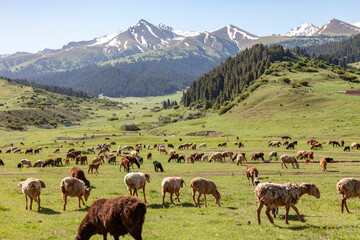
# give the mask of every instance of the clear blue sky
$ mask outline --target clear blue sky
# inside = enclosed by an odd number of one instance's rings
[[[188,31],[210,31],[218,29],[228,24],[232,24],[251,33],[260,36],[283,33],[305,22],[320,26],[324,24],[332,18],[336,18],[349,23],[360,22],[360,0],[299,0],[295,1],[291,0],[191,0],[174,1],[152,0],[140,0],[134,1],[124,0],[103,0],[99,1],[81,0],[0,0],[0,54],[11,53],[18,51],[36,52],[45,48],[59,48],[71,41],[90,40],[114,32],[126,29],[140,20],[144,19],[155,25],[163,23],[177,29]]]

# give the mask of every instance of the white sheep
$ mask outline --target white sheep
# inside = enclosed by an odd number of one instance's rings
[[[201,162],[203,162],[208,161],[209,157],[208,159],[208,155],[204,154],[201,158]]]
[[[199,148],[206,148],[207,146],[207,144],[205,143],[201,143],[199,146]]]
[[[182,178],[178,177],[167,177],[163,179],[162,183],[162,187],[163,205],[166,203],[164,201],[166,192],[169,192],[170,194],[170,199],[173,204],[174,204],[173,199],[173,195],[175,192],[176,198],[174,199],[177,199],[179,203],[180,202],[179,195],[180,195],[179,190],[180,192],[180,188],[183,188],[184,181]]]
[[[356,147],[357,149],[360,145],[358,142],[353,142],[350,147],[352,149]]]
[[[150,183],[150,175],[146,173],[134,172],[132,172],[125,175],[124,180],[124,182],[130,194],[134,196],[136,194],[137,198],[138,196],[137,190],[139,189],[143,189],[144,200],[146,204],[147,203],[145,193],[145,188],[146,182]],[[134,192],[131,191],[133,190]]]
[[[275,151],[273,151],[269,153],[269,159],[273,159],[271,158],[273,157],[277,158],[277,152]]]
[[[294,167],[292,168],[295,168],[294,163],[296,166],[296,168],[299,168],[299,165],[295,157],[288,155],[283,155],[280,157],[282,169],[284,165],[287,169],[286,163],[292,163],[290,164]]]
[[[192,190],[192,198],[193,196],[194,206],[197,207],[197,205],[200,209],[200,203],[199,201],[202,194],[204,194],[204,199],[205,207],[207,207],[206,198],[206,194],[212,194],[214,197],[214,202],[220,207],[221,207],[219,202],[221,197],[219,192],[218,192],[216,184],[212,181],[207,179],[201,178],[196,178],[190,181],[190,187]],[[197,190],[199,193],[196,203],[195,199],[195,194]]]
[[[346,178],[339,180],[336,186],[337,186],[337,189],[342,196],[341,210],[342,214],[343,212],[344,205],[348,213],[350,213],[347,206],[346,201],[347,199],[351,198],[360,197],[360,179],[350,178]]]
[[[90,194],[92,188],[86,189],[83,181],[73,177],[65,177],[61,182],[60,187],[60,191],[61,189],[64,205],[63,203],[63,208],[64,212],[66,209],[67,199],[68,195],[70,197],[78,197],[79,199],[79,208],[81,208],[81,206],[80,202],[81,200],[83,204],[85,207],[85,203],[82,197],[83,195],[85,199],[86,202]]]
[[[290,184],[292,183],[284,184],[279,184],[266,182],[266,183],[259,183],[255,189],[255,193],[258,199],[258,204],[257,214],[258,224],[261,224],[260,216],[261,210],[264,205],[267,207],[266,214],[270,222],[274,224],[274,222],[270,214],[270,211],[275,208],[282,206],[285,206],[286,211],[285,216],[285,224],[289,224],[288,221],[288,215],[290,207],[293,208],[301,222],[305,221],[300,215],[298,210],[295,206],[298,202],[301,196],[305,194],[311,195],[317,198],[320,198],[320,193],[318,188],[313,184],[308,183],[296,184]]]
[[[40,200],[41,188],[45,188],[46,187],[44,182],[40,179],[33,178],[29,178],[24,181],[21,182],[17,185],[19,188],[20,186],[22,191],[25,196],[26,200],[26,211],[28,208],[28,195],[30,199],[30,210],[32,210],[32,204],[33,200],[38,203],[38,210],[39,212],[41,207],[40,204]]]
[[[171,149],[170,148],[169,153],[171,155],[176,153],[176,151],[172,149]]]
[[[131,151],[131,156],[137,158],[138,160],[139,156],[139,155],[137,151]]]

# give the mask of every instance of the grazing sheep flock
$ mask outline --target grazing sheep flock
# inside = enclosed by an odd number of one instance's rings
[[[150,183],[150,177],[149,173],[131,172],[133,163],[139,168],[143,163],[141,155],[142,148],[150,150],[150,145],[137,144],[135,150],[130,153],[120,151],[135,149],[127,145],[122,148],[120,144],[116,150],[110,151],[115,142],[109,144],[99,144],[95,147],[88,147],[87,151],[93,154],[99,153],[88,166],[88,174],[94,170],[99,175],[98,169],[104,163],[104,158],[108,159],[108,164],[116,164],[116,155],[122,157],[120,161],[120,172],[122,167],[128,172],[123,179],[130,196],[122,196],[109,199],[99,199],[93,202],[78,229],[78,233],[75,239],[89,239],[92,235],[101,234],[106,240],[106,236],[109,232],[115,239],[128,233],[135,239],[142,239],[141,234],[146,212],[146,198],[145,189],[146,183]],[[252,186],[256,185],[254,192],[258,202],[257,215],[257,222],[261,223],[260,214],[264,204],[266,208],[266,214],[270,222],[275,223],[269,212],[285,205],[285,224],[289,224],[288,217],[290,206],[295,212],[300,222],[305,222],[295,205],[305,193],[320,199],[320,191],[315,185],[310,183],[294,184],[290,183],[284,184],[278,184],[269,182],[259,183],[258,169],[250,164],[246,164],[245,172],[250,186],[250,178]],[[85,207],[84,197],[86,202],[92,189],[89,182],[81,168],[74,166],[70,172],[70,177],[66,177],[61,181],[60,188],[63,200],[63,210],[65,211],[67,203],[67,197],[79,197],[79,208],[81,208],[81,201]],[[187,159],[190,164],[197,162],[204,164],[211,162],[218,162],[225,163],[226,156],[230,158],[230,163],[241,167],[247,161],[244,152],[233,152],[229,150],[216,152],[211,152],[207,154],[200,152],[192,152]],[[200,197],[204,194],[204,204],[207,208],[206,194],[213,195],[215,204],[220,207],[221,194],[212,180],[199,177],[191,180],[190,185],[194,206],[200,208]],[[352,178],[344,178],[336,184],[338,192],[342,195],[341,213],[345,207],[348,213],[349,211],[345,201],[350,198],[360,197],[360,180]],[[297,151],[296,157],[285,154],[280,157],[281,169],[289,163],[295,168],[299,169],[299,158],[307,162],[314,159],[314,151],[323,147],[323,143],[310,139],[308,143],[313,151]],[[26,198],[26,209],[28,209],[27,197],[30,197],[30,211],[33,200],[38,203],[38,210],[40,211],[40,198],[41,188],[45,188],[45,184],[42,180],[35,178],[30,178],[18,184]],[[179,196],[185,182],[182,177],[164,177],[161,185],[162,205],[165,205],[165,194],[170,193],[170,202],[174,205],[173,196],[180,202]],[[181,163],[181,159],[185,161],[186,157],[172,149],[167,151],[164,144],[154,144],[154,150],[160,151],[156,156],[169,153],[171,155],[163,161],[159,159],[153,162],[155,174],[165,174],[162,164],[173,164],[170,160],[176,160],[174,166]],[[59,167],[63,167],[61,157],[35,161],[34,166],[29,159],[21,159],[18,167],[44,167],[49,165]],[[71,158],[78,164],[87,164],[87,156],[83,156],[81,152],[71,148],[66,154],[65,164],[69,164]],[[263,152],[258,151],[252,153],[251,158],[253,164],[272,161],[274,157],[277,161],[278,151],[269,152],[269,160],[265,161]],[[282,145],[280,141],[269,141],[267,146],[278,149],[282,146],[288,149],[296,149],[298,141]],[[196,143],[184,143],[179,146],[178,150],[196,151]],[[328,163],[333,162],[333,158],[326,157],[319,160],[322,171],[326,172]],[[342,139],[341,144],[337,141],[330,141],[333,147],[339,147],[345,145]],[[144,202],[137,199],[139,189],[143,190]],[[353,142],[348,149],[360,148],[359,142]],[[147,152],[147,161],[155,157],[151,152]],[[206,143],[200,143],[198,149],[208,148]],[[18,147],[7,151],[18,153]],[[226,141],[217,147],[227,147]],[[174,148],[174,144],[168,144],[168,148]],[[235,146],[240,146],[238,142],[234,142]],[[197,191],[199,193],[198,197],[194,198]],[[287,136],[282,136],[286,139],[292,139]],[[261,171],[261,176],[266,175]],[[0,165],[4,165],[1,159]]]

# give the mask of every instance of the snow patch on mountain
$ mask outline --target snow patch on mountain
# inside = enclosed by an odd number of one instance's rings
[[[112,33],[99,38],[94,39],[97,41],[93,44],[89,46],[94,46],[103,44],[107,43],[113,39],[114,38],[122,32],[114,32],[116,33]]]
[[[357,27],[360,27],[360,22],[356,22],[358,23],[353,23],[351,24]]]
[[[241,37],[244,39],[246,38],[250,40],[256,40],[260,38],[251,36],[244,32],[238,29],[231,26],[232,25],[227,25],[227,30],[229,38],[234,41],[237,42],[235,41],[236,37],[236,36],[238,33],[243,36]]]
[[[292,29],[288,32],[284,34],[281,35],[283,36],[291,37],[296,36],[311,36],[320,29],[320,28],[308,23],[304,23],[297,27]]]

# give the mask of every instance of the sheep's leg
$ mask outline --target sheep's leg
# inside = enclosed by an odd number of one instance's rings
[[[204,194],[204,202],[206,208],[207,206],[206,194]]]
[[[287,165],[284,163],[285,168],[289,169],[288,168]]]
[[[288,225],[289,225],[288,219],[288,215],[290,207],[291,206],[286,206],[285,209],[286,207],[285,211],[286,209],[285,216],[285,224]]]
[[[26,194],[25,193],[26,203],[26,211],[28,208],[28,198]]]
[[[344,201],[344,205],[348,213],[350,213],[350,211],[349,211],[347,206],[346,199],[342,200]]]
[[[200,203],[201,192],[200,191],[197,199],[197,204],[199,208],[201,208]]]
[[[33,199],[30,195],[29,199],[30,197],[30,208],[28,209],[32,210],[32,207]]]
[[[180,202],[179,196],[180,194],[179,193],[175,193],[177,197],[178,202]]]
[[[292,206],[292,207],[296,213],[298,218],[301,222],[305,222],[305,221],[300,214],[297,208],[295,207],[297,206]]]
[[[261,222],[260,216],[261,210],[264,204],[261,202],[259,202],[258,208],[257,211],[257,215],[258,223],[260,226]]]
[[[63,203],[64,201],[63,207],[64,212],[65,211],[67,202],[67,196],[65,195],[63,195]]]
[[[40,204],[40,196],[38,196],[38,210],[39,212],[41,207]]]
[[[143,188],[143,194],[145,203],[147,203],[145,193],[145,185]]]
[[[165,193],[163,193],[163,206],[165,203]]]
[[[192,194],[193,199],[194,203],[194,206],[197,207],[197,204],[195,198],[195,192],[193,189]]]
[[[172,203],[173,204],[174,204],[173,199],[173,193],[170,193],[170,199]]]
[[[272,216],[271,218],[270,210],[271,210],[269,206],[267,206],[266,213],[267,216],[269,220],[273,225],[274,223]]]

